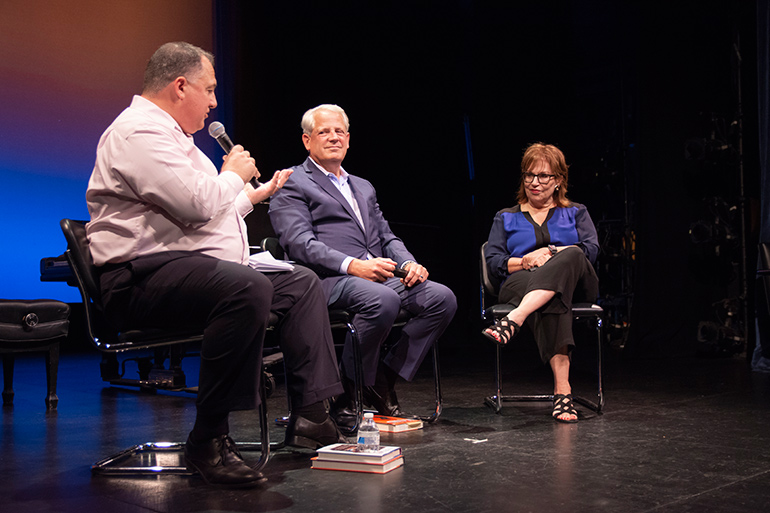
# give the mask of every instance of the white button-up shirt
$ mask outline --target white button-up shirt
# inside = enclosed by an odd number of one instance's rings
[[[130,106],[119,115],[102,136],[98,145],[96,163],[85,194],[91,219],[86,228],[95,265],[124,262],[143,256],[173,250],[196,251],[225,260],[247,264],[249,255],[248,240],[244,216],[254,208],[243,190],[244,183],[236,173],[225,171],[220,174],[209,158],[195,146],[192,137],[184,133],[172,116],[147,99],[135,95]]]

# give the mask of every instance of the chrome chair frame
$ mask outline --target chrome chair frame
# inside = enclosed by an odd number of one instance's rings
[[[602,372],[603,327],[604,310],[598,305],[590,303],[574,303],[572,309],[573,319],[590,318],[594,319],[595,324],[597,347],[597,379],[598,385],[596,402],[580,396],[574,394],[572,400],[601,415],[604,405],[603,379]],[[481,318],[483,322],[491,324],[496,320],[506,316],[514,307],[509,304],[497,304],[497,288],[487,266],[485,256],[486,242],[481,246],[480,255],[480,280]],[[504,395],[502,391],[502,375],[501,354],[502,348],[497,344],[495,356],[495,371],[496,393],[485,398],[484,403],[489,406],[497,413],[501,412],[503,402],[541,401],[553,401],[553,394],[516,395]]]
[[[69,219],[62,219],[60,225],[68,246],[65,254],[73,276],[71,284],[79,289],[83,303],[86,321],[86,330],[91,343],[101,353],[117,353],[134,350],[149,349],[182,345],[202,341],[202,333],[194,331],[180,331],[153,329],[149,330],[127,330],[122,332],[113,331],[101,314],[101,295],[93,262],[88,245],[84,221],[76,221]],[[158,462],[157,454],[183,449],[184,443],[168,443],[151,442],[131,447],[99,461],[92,466],[92,474],[121,475],[192,474],[186,468],[175,465],[153,464]],[[258,410],[261,433],[259,445],[261,449],[260,459],[253,467],[258,470],[265,466],[270,456],[270,447],[264,379],[260,387],[261,403]],[[150,465],[123,465],[128,459],[138,455],[140,459],[149,460]],[[246,449],[255,447],[254,442],[237,445]],[[126,384],[121,381],[117,382],[110,381],[111,384]],[[184,390],[197,393],[197,388]],[[275,324],[275,319],[271,319],[270,325]],[[150,452],[149,458],[143,456]]]
[[[353,358],[355,363],[354,376],[355,394],[354,401],[356,408],[356,423],[349,431],[356,432],[363,419],[364,410],[363,395],[363,367],[358,334],[352,322],[355,313],[342,309],[329,309],[330,324],[332,329],[346,329],[350,334],[352,341]],[[440,375],[438,344],[434,343],[432,347],[433,370],[434,378],[435,408],[431,413],[420,417],[423,422],[433,423],[440,417],[443,408]],[[262,249],[269,252],[275,259],[285,259],[285,252],[276,237],[266,237],[261,242]],[[398,314],[394,323],[393,327],[402,327],[410,319],[410,314],[402,309]]]

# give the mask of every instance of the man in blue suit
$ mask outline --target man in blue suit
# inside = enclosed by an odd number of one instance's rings
[[[353,324],[359,334],[363,363],[364,401],[384,415],[403,416],[394,389],[397,376],[411,381],[432,345],[445,330],[456,312],[456,297],[447,287],[428,280],[428,270],[419,264],[400,239],[393,234],[378,205],[374,188],[369,181],[347,173],[341,165],[349,146],[349,120],[343,109],[335,105],[321,105],[306,112],[302,120],[302,139],[310,157],[302,164],[293,168],[294,172],[281,191],[272,198],[269,211],[270,219],[283,247],[291,258],[318,272],[330,307],[354,311]],[[349,336],[342,357],[343,381],[348,399],[337,402],[337,408],[350,406],[354,368]],[[389,334],[396,316],[402,307],[413,315],[402,329],[398,339],[381,360],[379,350]],[[400,279],[393,274],[402,270],[406,275]]]

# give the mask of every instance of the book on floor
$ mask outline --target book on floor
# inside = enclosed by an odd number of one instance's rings
[[[337,443],[317,449],[318,454],[317,459],[327,461],[344,461],[356,463],[360,463],[381,464],[389,461],[401,455],[401,448],[396,446],[380,446],[379,450],[375,451],[364,451],[360,450],[357,444],[341,443]]]
[[[311,468],[322,470],[330,470],[347,471],[368,473],[383,474],[391,471],[402,466],[404,462],[403,456],[400,454],[391,459],[381,463],[355,462],[351,461],[331,460],[321,459],[320,456],[311,458]]]
[[[409,418],[394,417],[379,415],[374,415],[374,421],[381,432],[401,432],[422,429],[423,425],[422,420]]]

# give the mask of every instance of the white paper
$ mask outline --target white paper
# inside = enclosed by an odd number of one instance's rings
[[[290,271],[294,269],[293,265],[287,261],[278,260],[273,257],[271,253],[267,251],[252,254],[249,258],[249,267],[261,272],[277,272]]]

